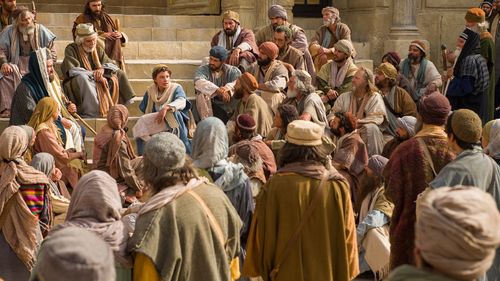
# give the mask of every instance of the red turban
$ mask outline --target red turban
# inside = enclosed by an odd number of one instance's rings
[[[243,88],[249,92],[252,92],[258,89],[259,85],[254,76],[251,74],[247,72],[245,72],[238,78],[240,83]]]
[[[259,51],[267,56],[271,59],[273,60],[277,58],[278,57],[279,49],[277,45],[275,43],[267,41],[269,42],[267,42],[262,43],[259,47]]]

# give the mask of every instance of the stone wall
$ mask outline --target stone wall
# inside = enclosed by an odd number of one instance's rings
[[[334,5],[341,10],[341,19],[351,27],[353,41],[368,42],[372,48],[371,57],[375,65],[379,63],[382,56],[388,47],[396,48],[404,58],[407,54],[408,42],[414,39],[424,39],[430,43],[430,57],[440,68],[442,64],[440,52],[440,44],[446,44],[449,49],[454,49],[457,36],[464,29],[464,17],[467,9],[478,5],[482,1],[472,0],[376,0],[371,1],[359,0],[337,0]],[[416,25],[418,33],[413,34],[410,27],[405,34],[394,30],[395,22],[394,17],[406,19],[411,19],[412,13],[416,14]],[[414,10],[402,4],[403,2],[416,6]],[[396,16],[394,12],[394,4],[399,5]]]

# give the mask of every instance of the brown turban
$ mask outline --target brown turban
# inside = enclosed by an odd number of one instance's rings
[[[247,72],[246,72],[242,74],[238,79],[241,85],[246,91],[251,92],[256,91],[259,85],[258,84],[258,83],[253,75]]]
[[[441,93],[436,92],[426,96],[423,96],[418,103],[418,112],[422,118],[422,121],[427,124],[440,125],[444,125],[451,110],[451,106],[447,98]]]
[[[128,156],[132,159],[136,158],[136,156],[124,128],[126,126],[128,119],[128,110],[124,105],[118,104],[119,105],[112,106],[109,111],[107,116],[108,126],[113,129],[112,137],[109,141],[109,145],[107,159],[106,164],[109,168],[109,172],[112,177],[116,179],[119,175],[118,166],[118,158],[117,160],[118,153],[122,140],[126,142]]]
[[[268,11],[268,17],[271,18],[282,18],[286,20],[287,20],[287,13],[285,9],[280,5],[271,5]]]
[[[235,21],[236,23],[240,24],[239,14],[236,12],[229,10],[225,12],[222,17],[224,21],[225,20],[227,19]]]
[[[476,187],[469,187],[458,186],[454,187],[443,187],[430,191],[417,201],[417,218],[415,230],[415,245],[420,251],[423,259],[438,271],[456,280],[474,280],[483,275],[491,266],[495,256],[495,250],[500,243],[500,215],[495,202],[491,195]]]
[[[259,51],[267,56],[271,59],[273,60],[277,58],[278,57],[279,49],[277,45],[275,43],[267,41],[269,42],[267,42],[262,43],[259,47]]]
[[[397,70],[391,63],[387,62],[386,62],[379,65],[376,70],[384,75],[384,77],[392,80],[396,80],[398,75],[398,71]]]
[[[426,55],[427,55],[427,49],[426,45],[423,41],[419,40],[415,40],[410,43],[410,46],[413,46],[417,48]]]

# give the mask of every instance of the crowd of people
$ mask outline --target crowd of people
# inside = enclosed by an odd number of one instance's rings
[[[269,25],[255,32],[242,27],[238,13],[228,10],[221,15],[222,30],[213,36],[207,60],[192,74],[196,98],[190,100],[182,85],[170,81],[174,74],[168,65],[156,65],[151,72],[152,84],[146,89],[138,109],[143,113],[132,128],[128,128],[128,106],[136,95],[128,79],[122,49],[128,40],[118,21],[105,12],[102,0],[87,0],[84,12],[75,19],[72,31],[74,41],[65,48],[61,77],[54,71],[56,36],[39,22],[29,9],[16,6],[16,0],[0,0],[0,116],[10,118],[10,124],[0,136],[0,280],[88,280],[105,281],[122,280],[352,280],[359,276],[381,280],[500,281],[500,118],[499,62],[495,54],[500,42],[500,3],[486,1],[464,12],[464,31],[457,35],[457,48],[445,55],[451,67],[441,74],[427,56],[429,47],[424,39],[410,42],[406,59],[396,52],[387,52],[373,70],[357,66],[349,26],[341,22],[338,8],[326,7],[322,10],[323,24],[309,41],[303,29],[289,22],[286,9],[276,4],[268,8]],[[95,133],[90,164],[84,146],[88,132],[82,118],[106,118],[106,124]]]

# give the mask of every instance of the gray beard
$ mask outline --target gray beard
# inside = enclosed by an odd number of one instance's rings
[[[325,21],[323,21],[323,25],[327,27],[332,25],[335,21],[335,19],[331,18],[329,20]]]
[[[26,27],[18,27],[19,32],[21,33],[24,41],[28,41],[29,37],[35,33],[35,27],[33,26],[30,26]]]
[[[82,48],[83,48],[85,52],[90,53],[91,53],[95,50],[96,46],[89,48],[85,46],[82,44]]]

